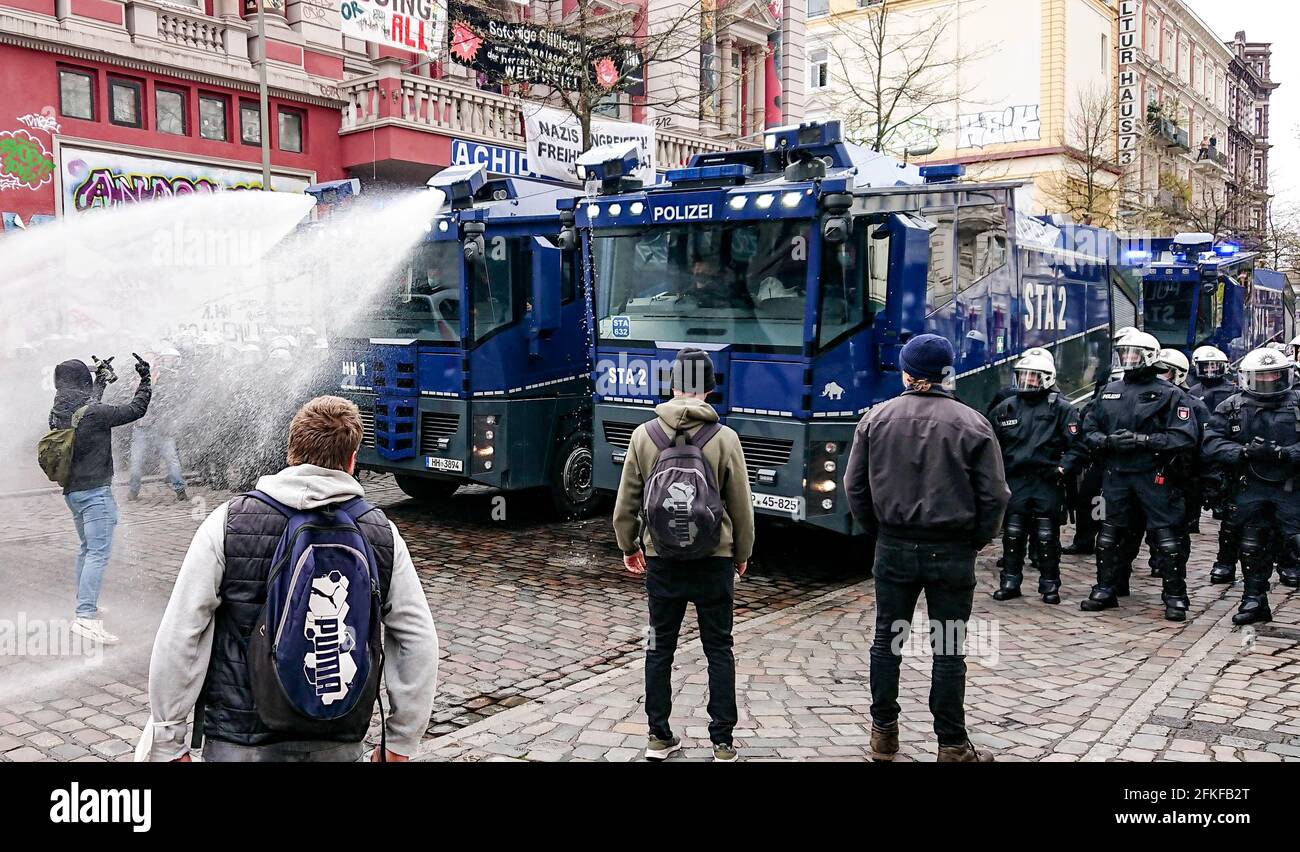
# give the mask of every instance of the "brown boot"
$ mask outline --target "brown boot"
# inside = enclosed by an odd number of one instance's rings
[[[898,751],[898,727],[897,722],[890,725],[881,726],[873,721],[872,726],[870,743],[873,761],[880,762],[888,762],[893,760]]]
[[[968,740],[965,744],[957,746],[939,746],[937,756],[937,762],[993,762],[994,758],[990,751],[977,749]]]

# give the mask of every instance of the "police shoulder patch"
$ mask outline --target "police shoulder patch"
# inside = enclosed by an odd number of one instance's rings
[[[1179,419],[1185,421],[1189,419],[1191,414],[1189,406],[1178,406],[1176,410],[1176,414]]]
[[[1107,393],[1103,393],[1102,399],[1107,400],[1113,400],[1121,398],[1122,394],[1118,392],[1111,392]]]

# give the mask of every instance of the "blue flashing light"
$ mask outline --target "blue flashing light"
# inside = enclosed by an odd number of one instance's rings
[[[310,185],[304,189],[304,193],[310,195],[319,203],[324,204],[336,203],[347,198],[361,195],[361,185],[359,179],[351,178],[318,183]]]
[[[1229,243],[1225,243],[1214,246],[1214,253],[1219,256],[1226,257],[1235,255],[1239,251],[1239,246]]]
[[[936,183],[954,181],[965,175],[965,167],[961,164],[946,164],[942,165],[921,166],[919,172],[926,183]]]
[[[665,174],[666,180],[670,183],[677,183],[718,180],[733,180],[738,182],[752,175],[753,169],[746,164],[727,164],[697,167],[691,167],[668,170]]]
[[[1127,250],[1124,255],[1125,261],[1139,262],[1150,261],[1152,258],[1152,252],[1143,250]]]

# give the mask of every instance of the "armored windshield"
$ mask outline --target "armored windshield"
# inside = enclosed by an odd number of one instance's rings
[[[782,220],[763,222],[708,223],[646,228],[634,233],[594,236],[598,330],[601,341],[684,342],[751,345],[764,348],[795,349],[802,347],[807,284],[810,222],[806,220]]]
[[[397,267],[390,285],[377,294],[369,310],[359,317],[355,332],[356,336],[373,337],[415,337],[442,342],[460,342],[460,302],[462,259],[461,244],[456,241],[423,242],[413,250],[406,262]]]

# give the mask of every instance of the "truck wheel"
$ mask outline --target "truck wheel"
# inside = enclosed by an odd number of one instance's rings
[[[450,498],[460,486],[458,482],[450,480],[413,476],[395,475],[395,479],[398,486],[406,495],[418,501],[431,503],[444,501]]]
[[[579,430],[568,437],[560,446],[550,484],[552,500],[558,513],[565,519],[583,518],[592,514],[599,505],[600,498],[593,485],[593,470],[592,435],[585,430]]]

